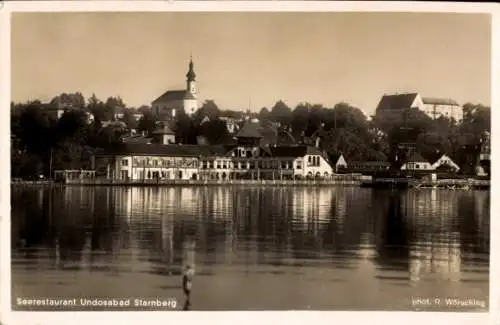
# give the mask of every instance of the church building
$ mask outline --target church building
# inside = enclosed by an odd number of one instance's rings
[[[183,109],[187,115],[191,115],[197,111],[198,107],[196,81],[196,75],[194,71],[194,65],[191,57],[189,65],[189,69],[186,75],[187,79],[186,90],[169,90],[153,101],[151,106],[152,108],[152,113],[158,121],[165,121],[173,119],[178,111]]]

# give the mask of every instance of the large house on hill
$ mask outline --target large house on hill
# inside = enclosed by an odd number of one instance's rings
[[[329,177],[333,175],[334,171],[326,154],[317,147],[305,145],[288,144],[280,145],[269,141],[267,130],[254,121],[248,121],[236,135],[234,144],[213,146],[205,145],[161,144],[123,143],[112,150],[99,152],[94,156],[93,163],[97,176],[105,176],[112,179],[135,180],[199,179],[210,180],[245,179],[284,179]]]
[[[418,93],[404,93],[402,94],[398,94],[384,95],[381,99],[376,109],[376,113],[377,115],[381,114],[398,119],[402,118],[405,110],[415,108],[423,112],[432,119],[437,119],[441,117],[452,118],[459,123],[463,118],[463,108],[455,101],[450,99],[446,99],[423,97]]]
[[[194,114],[198,108],[196,80],[196,75],[194,71],[194,65],[191,58],[189,65],[189,69],[186,75],[186,89],[178,90],[168,90],[152,102],[152,113],[156,119],[162,121],[169,120],[175,117],[176,113],[180,110],[184,110],[189,115]]]

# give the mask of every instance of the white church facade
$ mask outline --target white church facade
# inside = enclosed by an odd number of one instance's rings
[[[176,114],[179,110],[184,110],[186,114],[191,115],[198,109],[198,104],[196,82],[196,75],[194,71],[194,65],[192,60],[190,58],[189,69],[186,75],[187,80],[186,89],[182,90],[169,90],[153,101],[151,106],[153,114],[157,120],[164,121],[174,118]]]

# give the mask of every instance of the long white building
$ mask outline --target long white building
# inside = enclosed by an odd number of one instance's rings
[[[248,122],[236,135],[237,140],[235,144],[214,146],[206,145],[161,144],[123,143],[112,150],[97,153],[94,158],[94,167],[97,176],[121,180],[147,180],[194,179],[217,180],[240,179],[273,179],[277,180],[286,179],[328,177],[333,175],[334,171],[326,154],[317,147],[302,145],[263,145],[259,122]]]

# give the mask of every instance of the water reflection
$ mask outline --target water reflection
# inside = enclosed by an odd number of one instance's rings
[[[48,291],[60,296],[82,295],[95,296],[160,296],[177,297],[181,309],[183,300],[181,281],[182,270],[189,264],[196,270],[193,294],[186,308],[203,309],[373,309],[413,309],[407,300],[412,296],[455,296],[487,300],[489,267],[489,192],[425,190],[400,192],[350,188],[231,188],[227,187],[157,188],[69,188],[12,190],[12,267],[13,297],[21,295],[43,295]],[[341,289],[342,295],[331,295]]]

